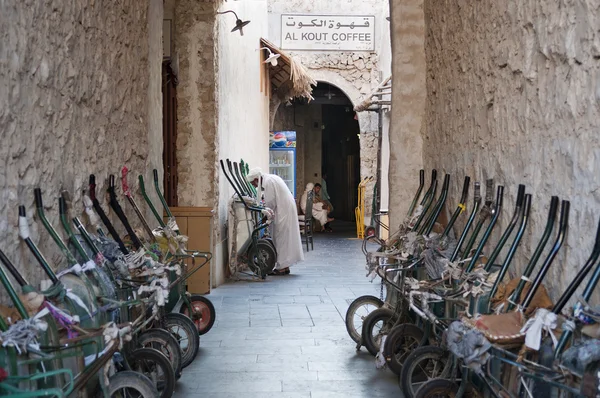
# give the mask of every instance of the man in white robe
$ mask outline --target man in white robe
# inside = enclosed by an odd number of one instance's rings
[[[329,210],[326,204],[322,201],[314,197],[313,196],[313,201],[312,214],[313,218],[317,220],[321,226],[321,232],[325,232],[326,230],[330,230],[329,225],[330,222],[334,221],[334,219],[328,217]],[[313,183],[307,183],[305,190],[301,198],[300,205],[304,214],[306,214],[306,208],[308,193],[314,190],[315,187]]]
[[[277,264],[274,274],[290,274],[289,267],[299,262],[304,260],[301,238],[298,223],[298,214],[295,201],[288,187],[280,177],[272,174],[262,173],[261,168],[253,168],[246,177],[249,182],[259,190],[259,194],[262,192],[266,206],[270,208],[274,211],[275,215],[272,225],[273,230],[273,239],[277,252]]]

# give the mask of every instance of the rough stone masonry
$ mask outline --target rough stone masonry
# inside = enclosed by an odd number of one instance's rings
[[[460,0],[450,1],[424,0],[424,13],[426,25],[425,44],[427,72],[426,131],[423,135],[423,159],[427,168],[436,167],[440,172],[452,174],[452,195],[448,198],[452,208],[456,204],[464,174],[481,181],[489,177],[506,187],[504,214],[492,242],[497,242],[498,233],[507,225],[519,183],[527,184],[527,192],[533,194],[532,213],[527,232],[511,270],[512,275],[520,273],[538,241],[544,227],[551,194],[571,201],[570,228],[566,243],[545,280],[555,300],[591,253],[600,214],[600,55],[600,1],[482,1]]]
[[[58,227],[57,198],[61,189],[71,193],[74,215],[87,219],[82,214],[81,193],[86,188],[90,172],[97,174],[99,198],[103,201],[104,183],[109,174],[118,174],[124,164],[132,170],[130,185],[134,188],[137,174],[143,173],[149,181],[154,167],[159,168],[162,139],[160,131],[161,119],[149,115],[161,113],[160,72],[150,75],[149,63],[156,62],[153,70],[160,70],[162,51],[159,35],[147,27],[161,27],[162,7],[160,0],[123,0],[108,7],[103,2],[58,0],[50,2],[30,1],[0,2],[0,122],[0,247],[32,283],[42,279],[43,273],[29,252],[19,240],[17,226],[17,207],[22,204],[27,208],[33,240],[39,244],[42,252],[55,268],[65,266],[64,260],[40,223],[35,221],[33,188],[42,188],[47,213],[52,224]],[[155,151],[159,156],[148,156]]]

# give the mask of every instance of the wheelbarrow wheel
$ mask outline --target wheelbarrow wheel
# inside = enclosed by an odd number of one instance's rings
[[[275,246],[274,243],[273,239],[269,237],[265,237],[260,240],[264,241],[272,247],[276,255],[277,255],[277,251]]]
[[[174,370],[176,379],[180,378],[182,374],[182,353],[178,342],[174,336],[166,330],[158,328],[153,328],[141,333],[137,338],[137,342],[140,347],[147,347],[157,349],[167,356]]]
[[[199,335],[195,324],[190,318],[182,314],[176,313],[170,313],[165,316],[166,329],[174,335],[180,346],[182,354],[182,368],[186,367],[193,362],[199,351]]]
[[[367,316],[373,311],[383,306],[383,301],[376,297],[371,295],[367,295],[356,298],[350,305],[345,316],[345,322],[347,331],[350,337],[357,343],[361,343],[361,334],[364,321]]]
[[[375,236],[376,235],[376,231],[375,227],[371,226],[367,226],[364,233],[365,237]]]
[[[387,361],[388,366],[393,373],[399,376],[401,375],[403,364],[407,357],[418,347],[419,347],[424,336],[424,331],[414,324],[406,323],[393,327],[388,336],[385,342],[383,353]]]
[[[444,397],[452,398],[456,397],[459,389],[459,386],[451,380],[443,379],[432,379],[420,387],[415,396],[417,398],[446,398]]]
[[[108,391],[110,398],[156,398],[160,396],[159,392],[149,379],[142,374],[137,373],[133,371],[122,371],[115,374],[109,379]]]
[[[190,304],[193,314],[190,316],[188,307],[186,304],[182,305],[180,312],[185,315],[191,318],[197,328],[199,336],[208,332],[212,327],[216,319],[216,311],[211,301],[206,297],[199,295],[191,295],[190,299]]]
[[[277,256],[273,245],[262,239],[259,239],[256,244],[256,248],[250,248],[250,253],[252,253],[252,266],[254,273],[263,279],[276,268]]]
[[[429,383],[430,380],[448,377],[450,372],[451,366],[450,355],[449,351],[437,346],[424,346],[416,349],[407,357],[403,365],[400,377],[400,386],[406,398],[412,398],[417,396],[417,392],[423,386]]]
[[[169,398],[173,395],[175,386],[175,374],[167,356],[157,349],[151,348],[140,348],[135,350],[128,356],[127,361],[131,370],[144,375],[149,378],[156,387],[159,392],[161,398]]]
[[[372,355],[376,356],[380,349],[380,346],[383,336],[387,335],[393,326],[395,321],[395,315],[393,311],[385,308],[379,308],[370,313],[365,319],[363,324],[362,337],[363,344]]]

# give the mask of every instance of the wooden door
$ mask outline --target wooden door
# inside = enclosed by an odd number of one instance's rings
[[[174,207],[178,206],[177,186],[178,182],[177,167],[177,97],[176,93],[177,79],[171,67],[170,60],[162,62],[162,82],[163,104],[163,141],[164,145],[163,152],[164,176],[164,190],[166,201],[170,207]]]

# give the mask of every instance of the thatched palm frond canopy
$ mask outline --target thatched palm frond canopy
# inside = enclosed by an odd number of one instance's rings
[[[277,66],[269,66],[269,72],[272,90],[282,101],[297,97],[303,97],[312,100],[312,86],[318,83],[312,78],[301,64],[266,39],[261,39],[261,47],[268,47],[273,53],[280,54]]]

